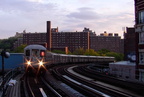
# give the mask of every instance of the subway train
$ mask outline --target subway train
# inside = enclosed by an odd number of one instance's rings
[[[30,73],[33,72],[38,74],[40,72],[44,71],[45,67],[44,65],[46,62],[46,53],[47,49],[41,45],[29,45],[25,47],[24,50],[24,63],[25,65],[24,66],[27,74],[29,71]]]
[[[102,56],[96,56],[82,55],[73,55],[63,54],[59,54],[55,53],[47,52],[46,60],[47,60],[49,64],[54,64],[52,65],[59,64],[63,64],[78,63],[96,63],[94,62],[101,63],[108,63],[116,61],[115,60],[115,58],[114,57]]]
[[[61,54],[49,52],[46,49],[46,48],[40,45],[28,45],[28,46],[24,48],[24,52],[25,68],[26,72],[30,72],[32,71],[37,73],[41,73],[45,72],[47,66],[63,65],[67,64],[86,63],[90,63],[94,62],[101,63],[105,63],[114,62],[114,57],[100,56],[93,56],[81,55],[77,55]]]

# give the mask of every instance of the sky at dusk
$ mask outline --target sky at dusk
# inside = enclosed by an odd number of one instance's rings
[[[46,32],[46,21],[51,21],[52,26],[53,28],[58,27],[59,27],[59,32],[71,31],[75,32],[76,31],[81,31],[86,27],[91,29],[89,30],[95,31],[97,35],[106,31],[109,33],[119,33],[119,35],[123,37],[123,32],[122,28],[125,27],[133,27],[135,23],[134,20],[134,0],[0,0],[0,35],[0,39],[7,38],[15,35],[16,32],[21,32],[26,29],[26,32]]]

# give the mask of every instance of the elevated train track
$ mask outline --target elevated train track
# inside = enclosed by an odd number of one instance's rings
[[[107,84],[99,81],[96,79],[84,77],[85,78],[81,77],[84,72],[86,73],[85,71],[81,71],[81,74],[76,74],[76,73],[74,74],[70,72],[68,72],[69,70],[65,69],[69,67],[67,67],[57,67],[59,68],[55,68],[53,72],[54,72],[57,77],[61,79],[59,80],[65,80],[63,81],[70,85],[77,90],[81,91],[82,94],[83,92],[83,94],[88,96],[89,97],[93,96],[98,97],[143,97],[142,95],[144,94],[139,94],[139,92],[137,91],[133,91],[129,88],[120,87],[111,85],[112,84]],[[138,87],[142,87],[142,86],[132,83],[130,83],[128,84],[135,87],[132,87],[136,89],[135,85],[136,85],[138,89]],[[92,74],[87,73],[87,76]],[[142,89],[144,89],[143,87]],[[112,79],[111,80],[112,82]]]
[[[25,92],[26,90],[28,94],[24,94],[27,95],[29,96],[27,97],[62,97],[62,95],[60,94],[45,81],[47,80],[45,80],[41,77],[26,76],[25,83],[26,81],[25,86],[26,84],[26,88]]]
[[[117,92],[105,86],[101,86],[95,83],[92,82],[94,81],[87,81],[71,73],[67,70],[69,66],[73,66],[77,65],[80,66],[80,64],[85,63],[94,63],[107,64],[110,62],[114,62],[114,57],[98,56],[92,56],[76,55],[56,54],[57,53],[46,52],[46,50],[44,47],[37,45],[31,45],[27,47],[26,47],[24,52],[25,62],[25,76],[20,80],[21,84],[20,83],[21,88],[20,95],[21,93],[21,97],[42,97],[45,95],[52,97],[74,97],[78,96],[85,97],[85,96],[92,97],[92,96],[99,97],[104,97],[115,96],[119,97],[123,96],[127,97],[127,96],[131,97],[133,96],[128,94]],[[37,72],[33,74],[36,76],[30,76],[32,72]],[[41,79],[40,75],[44,77],[44,79]],[[56,83],[52,81],[55,81],[60,84],[54,84]],[[49,80],[46,77],[50,77]],[[47,76],[47,75],[49,71],[49,75]],[[76,69],[79,71],[81,70]],[[109,94],[112,93],[113,95]],[[69,84],[70,86],[70,87],[68,86]],[[72,87],[74,88],[69,88]],[[47,70],[46,68],[47,66]],[[56,80],[55,78],[56,76]]]
[[[112,89],[116,92],[117,91],[123,93],[121,94],[131,95],[131,97],[142,97],[144,95],[143,90],[144,92],[144,85],[143,83],[139,83],[134,81],[126,80],[113,77],[106,74],[97,72],[92,70],[86,67],[89,67],[87,66],[81,66],[83,67],[79,67],[73,68],[74,71],[78,73],[88,77],[88,79],[89,77],[91,81],[97,81],[94,83],[97,83],[103,86],[103,85],[109,88],[109,90]]]
[[[40,77],[40,76],[35,77],[35,76],[30,76],[28,75],[22,78],[21,78],[20,83],[24,83],[20,85],[21,87],[20,87],[20,90],[21,92],[20,92],[21,96],[20,97],[44,97],[44,95],[46,95],[51,97],[76,97],[76,96],[80,96],[81,95],[81,97],[143,97],[143,96],[140,96],[143,95],[142,93],[141,95],[138,94],[136,94],[134,92],[131,92],[130,90],[127,90],[127,89],[123,89],[126,90],[126,91],[122,91],[120,89],[118,86],[117,89],[116,88],[113,88],[113,86],[111,86],[110,84],[109,85],[105,83],[103,83],[104,82],[98,81],[98,79],[91,78],[89,75],[92,75],[92,73],[87,73],[88,71],[91,72],[91,71],[89,71],[89,69],[87,69],[87,66],[84,66],[84,64],[81,65],[81,64],[71,64],[71,65],[66,64],[64,65],[61,65],[61,66],[59,65],[59,66],[56,66],[52,68],[49,68],[49,70],[46,72],[46,74],[43,76],[44,77],[44,79],[41,79],[42,76]],[[72,89],[74,89],[74,90],[68,90],[68,86],[65,86],[68,85],[73,88]],[[56,78],[55,80],[52,80],[50,79],[53,76],[55,78]],[[84,76],[82,74],[84,74],[87,73],[87,75]],[[31,89],[28,89],[29,86]],[[83,70],[83,69],[87,69],[87,70]],[[26,87],[22,87],[22,86],[26,86]],[[79,74],[77,73],[76,72],[79,72]],[[77,67],[77,66],[80,66],[80,67]],[[101,76],[99,76],[99,79]],[[27,80],[24,80],[24,79],[27,79]],[[42,93],[44,91],[44,94]],[[50,73],[48,74],[49,71]],[[52,71],[51,73],[50,71]],[[94,74],[96,76],[96,74]],[[86,76],[88,76],[87,78]],[[58,84],[56,85],[56,83]],[[137,87],[139,87],[138,85]],[[134,84],[131,84],[134,85]],[[61,83],[60,82],[61,81]],[[55,83],[55,85],[54,84]]]

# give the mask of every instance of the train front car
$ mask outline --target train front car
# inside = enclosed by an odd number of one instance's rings
[[[46,62],[45,63],[46,52],[46,48],[41,45],[29,45],[24,48],[24,53],[25,67],[26,73],[33,73],[37,74],[44,73],[45,72],[45,68],[44,65]]]

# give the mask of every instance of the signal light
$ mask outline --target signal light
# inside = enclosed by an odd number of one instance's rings
[[[3,50],[1,53],[1,56],[7,58],[11,57],[10,56],[10,53]]]
[[[41,57],[44,57],[45,55],[45,51],[41,51],[40,54]]]

